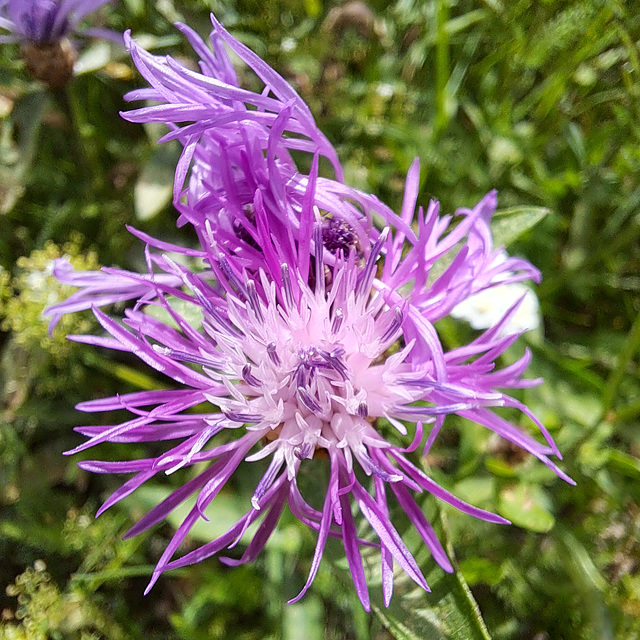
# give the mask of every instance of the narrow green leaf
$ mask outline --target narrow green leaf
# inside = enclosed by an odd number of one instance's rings
[[[585,547],[576,536],[567,529],[562,528],[559,533],[558,538],[564,546],[566,552],[563,556],[567,561],[573,563],[574,566],[580,579],[582,589],[586,591],[592,589],[605,593],[609,585],[594,563]]]
[[[25,175],[32,162],[36,152],[38,132],[44,114],[47,101],[47,94],[43,91],[39,90],[22,95],[15,103],[10,114],[0,122],[0,214],[6,214],[11,210],[23,192]]]
[[[489,12],[484,9],[475,9],[455,18],[449,20],[445,27],[449,35],[454,35],[467,29],[474,24],[482,21],[486,19]]]
[[[173,310],[188,323],[191,327],[198,327],[202,325],[203,315],[201,307],[173,296],[166,296],[166,300]],[[180,328],[171,315],[165,308],[159,306],[151,305],[145,309],[145,313],[176,329]]]
[[[111,569],[100,571],[84,573],[79,572],[72,574],[71,578],[74,582],[79,581],[115,581],[122,580],[127,578],[143,576],[151,576],[155,566],[150,564],[144,565],[122,567],[115,569]]]
[[[610,466],[617,471],[631,478],[640,478],[640,459],[620,451],[611,449],[608,453],[608,461]]]
[[[189,535],[191,539],[201,543],[210,542],[224,533],[236,523],[246,512],[246,507],[238,497],[222,491],[216,498],[214,516],[209,521],[199,518],[190,530]],[[128,504],[131,509],[138,509],[144,513],[150,510],[170,495],[171,489],[165,486],[142,486],[128,498]],[[176,507],[165,519],[176,529],[182,524],[195,503],[195,496]]]
[[[151,390],[164,389],[165,387],[160,381],[156,380],[153,376],[126,364],[108,360],[98,357],[96,353],[88,350],[83,353],[84,362],[88,366],[94,368],[111,376],[114,378],[125,382],[140,390]]]
[[[535,207],[521,206],[497,211],[491,222],[491,228],[495,247],[508,246],[543,219],[545,217],[550,214],[550,209],[543,207]]]
[[[493,244],[495,248],[505,247],[514,242],[517,238],[535,225],[543,218],[550,213],[549,209],[542,207],[529,207],[523,206],[497,211],[491,222],[491,229],[493,237]],[[431,270],[429,277],[429,283],[433,282],[444,273],[463,244],[461,241],[454,249],[435,263]]]
[[[144,4],[143,0],[124,0],[126,7],[134,16],[138,17],[143,15],[144,9]]]
[[[488,458],[485,462],[485,466],[494,476],[505,478],[514,478],[517,474],[516,469],[503,459],[495,458]]]
[[[306,640],[321,640],[325,637],[324,632],[324,608],[321,600],[310,593],[305,599],[295,604],[283,607],[283,640],[296,640],[303,638]]]
[[[598,638],[604,640],[612,640],[621,636],[615,631],[611,614],[605,601],[610,591],[610,583],[600,572],[587,549],[580,539],[569,530],[559,526],[557,538],[561,546],[560,558],[563,560],[572,579],[571,581],[574,591],[580,594],[583,610],[586,615],[590,629],[586,637]]]
[[[216,497],[212,507],[206,512],[209,519],[199,518],[191,528],[188,535],[191,540],[200,543],[207,543],[222,535],[247,513],[249,502],[240,495],[223,489]],[[144,513],[149,511],[169,496],[174,490],[166,486],[149,486],[145,485],[136,490],[127,500],[127,506],[134,513]],[[298,527],[288,527],[280,525],[270,537],[266,549],[277,550],[282,553],[295,553],[300,543]],[[182,524],[195,504],[196,495],[188,498],[167,515],[166,522],[176,529]],[[241,540],[241,544],[248,544],[255,534],[258,525],[254,523],[245,532]]]
[[[173,181],[177,157],[177,147],[170,145],[159,145],[153,153],[142,170],[134,189],[134,205],[136,217],[140,220],[147,220],[153,218],[171,201],[173,190]]]
[[[84,50],[74,66],[75,75],[81,75],[94,72],[105,67],[113,59],[112,50],[112,46],[107,41],[99,40]]]

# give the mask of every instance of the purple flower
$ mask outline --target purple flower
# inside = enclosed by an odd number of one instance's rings
[[[423,588],[428,589],[422,573],[389,518],[388,497],[393,494],[442,568],[450,572],[451,564],[415,500],[414,493],[429,492],[466,513],[496,523],[505,519],[468,505],[441,488],[405,455],[421,445],[425,428],[431,429],[425,445],[428,449],[447,415],[454,414],[485,426],[538,458],[565,480],[571,481],[547,456],[559,453],[549,434],[524,405],[498,389],[525,387],[537,382],[522,380],[530,355],[500,371],[494,362],[518,336],[501,336],[501,329],[517,309],[516,304],[499,323],[467,346],[444,353],[432,323],[420,310],[421,300],[431,301],[424,310],[444,308],[438,302],[457,258],[430,287],[415,280],[418,269],[431,270],[432,265],[419,257],[427,245],[438,260],[463,238],[456,234],[464,221],[442,239],[434,202],[419,220],[421,232],[413,247],[387,227],[359,261],[355,248],[331,254],[325,246],[325,223],[310,206],[302,210],[301,228],[308,230],[296,247],[285,247],[273,232],[258,191],[254,205],[264,263],[257,276],[221,248],[210,231],[199,256],[208,268],[196,272],[163,255],[148,251],[149,274],[111,271],[95,274],[104,292],[116,292],[118,285],[136,288],[137,306],[125,313],[124,326],[94,307],[94,313],[109,337],[70,336],[77,340],[132,353],[177,384],[177,388],[143,392],[83,403],[77,408],[88,412],[127,409],[134,415],[122,424],[78,428],[89,439],[69,454],[106,442],[132,443],[180,441],[156,457],[124,462],[87,461],[79,466],[97,473],[135,473],[101,508],[100,513],[156,475],[207,461],[208,466],[148,513],[126,535],[135,535],[156,523],[195,493],[196,502],[159,561],[149,587],[162,571],[197,562],[235,545],[253,521],[262,521],[240,560],[223,559],[230,565],[253,560],[263,548],[285,506],[319,535],[305,592],[315,576],[328,535],[341,539],[361,603],[369,609],[369,598],[359,549],[364,545],[380,547],[385,603],[392,597],[393,559]],[[265,458],[270,460],[246,514],[222,536],[175,560],[176,550],[240,464]],[[322,511],[315,510],[302,495],[296,482],[300,467],[313,457],[326,457],[330,472]],[[493,412],[494,406],[519,408],[544,435],[544,445]],[[352,508],[355,504],[378,538],[378,543],[358,538]],[[95,284],[79,273],[75,282],[87,284],[81,306],[91,299],[103,302]],[[386,438],[394,429],[406,443],[400,447]],[[163,322],[150,308],[163,308],[172,322]],[[475,240],[468,237],[460,255],[466,255]],[[178,303],[192,308],[188,314],[178,313]]]
[[[70,454],[104,443],[167,443],[164,454],[133,461],[86,461],[80,466],[95,473],[134,473],[99,509],[104,511],[156,475],[203,463],[186,483],[148,513],[127,533],[128,537],[150,528],[191,497],[196,501],[159,560],[148,589],[164,570],[192,564],[235,546],[253,523],[260,523],[240,559],[221,558],[229,565],[252,561],[262,550],[285,507],[319,535],[308,579],[297,600],[313,583],[328,536],[341,539],[359,598],[367,610],[370,604],[360,548],[370,546],[379,548],[385,604],[392,598],[394,561],[418,584],[428,590],[423,574],[392,523],[387,499],[392,498],[405,512],[440,566],[448,572],[453,568],[414,496],[427,491],[471,516],[502,524],[505,519],[464,503],[436,484],[410,457],[419,447],[426,454],[450,414],[486,427],[539,459],[565,481],[572,482],[549,457],[560,453],[548,432],[526,406],[504,392],[538,383],[523,379],[531,354],[500,370],[496,361],[519,336],[506,330],[521,301],[516,301],[498,323],[464,346],[445,353],[433,324],[471,296],[492,287],[540,277],[527,261],[504,257],[501,247],[493,247],[489,223],[497,203],[493,191],[472,209],[461,209],[453,216],[440,216],[437,202],[416,210],[419,176],[417,160],[408,171],[404,201],[399,216],[373,196],[344,186],[336,153],[317,128],[305,104],[282,78],[214,22],[213,53],[186,27],[181,27],[202,59],[200,75],[167,58],[153,57],[127,38],[133,58],[151,86],[128,97],[161,103],[127,113],[130,120],[166,122],[185,148],[176,173],[175,203],[183,223],[190,223],[199,241],[195,249],[175,246],[131,230],[147,244],[147,272],[73,272],[63,261],[56,264],[56,276],[82,290],[48,311],[54,320],[65,313],[91,307],[107,335],[71,339],[134,354],[170,380],[171,388],[85,402],[77,407],[85,412],[128,410],[132,417],[123,423],[78,428],[89,439]],[[233,474],[244,464],[266,465],[244,515],[223,535],[176,559],[176,550]],[[313,458],[327,461],[328,479],[321,508],[313,508],[299,483],[299,471]],[[260,94],[239,88],[222,41],[253,68],[266,85]],[[520,410],[542,437],[541,441],[493,411],[500,406]],[[99,307],[127,300],[135,301],[120,324]],[[311,172],[300,172],[291,151],[309,153]],[[319,176],[320,157],[330,160],[335,179]],[[359,537],[357,520],[365,520],[376,539]],[[384,227],[380,233],[371,222],[378,215]],[[163,251],[181,254],[179,262]]]
[[[216,239],[248,266],[260,267],[265,259],[257,246],[258,231],[253,207],[254,195],[259,190],[274,231],[297,242],[300,231],[300,214],[305,196],[313,198],[311,205],[349,225],[354,241],[363,247],[376,239],[370,216],[394,217],[393,212],[373,196],[345,188],[342,182],[342,170],[334,148],[318,128],[307,105],[287,82],[249,49],[232,37],[213,19],[214,29],[210,38],[212,50],[187,26],[178,24],[200,58],[200,74],[168,56],[154,56],[143,49],[125,33],[125,42],[138,69],[151,87],[127,93],[127,100],[145,100],[159,103],[122,113],[124,118],[133,122],[161,122],[171,129],[160,141],[179,139],[184,149],[175,174],[174,205],[181,214],[179,224],[190,223],[201,232],[206,221],[215,233]],[[264,84],[262,91],[254,92],[240,87],[225,48],[225,44],[250,67]],[[312,170],[307,174],[299,170],[292,154],[305,155]],[[328,180],[319,175],[318,167],[322,161],[331,168],[337,180]]]
[[[83,18],[111,0],[0,0],[0,28],[9,31],[9,35],[0,35],[0,42],[21,42],[21,52],[29,70],[34,76],[54,88],[64,86],[72,76],[76,52],[69,38],[75,35],[84,35],[104,37],[121,41],[120,35],[103,29],[77,29]]]
[[[493,286],[531,279],[539,281],[539,272],[529,262],[511,257],[503,260],[502,247],[493,248],[489,223],[496,206],[496,193],[489,194],[475,209],[457,211],[465,220],[435,251],[426,242],[448,230],[451,217],[438,218],[438,204],[433,203],[421,223],[429,228],[419,243],[412,226],[419,186],[419,165],[417,159],[408,172],[404,204],[399,216],[377,198],[344,185],[337,153],[317,126],[306,104],[289,84],[254,53],[230,35],[212,15],[211,51],[189,26],[176,25],[189,40],[200,59],[200,74],[167,56],[155,56],[142,49],[125,33],[125,42],[140,73],[151,86],[127,94],[127,100],[146,100],[158,103],[121,114],[131,122],[166,124],[170,130],[160,141],[179,139],[184,149],[175,174],[174,205],[181,214],[179,224],[192,223],[202,244],[205,225],[213,231],[217,243],[248,267],[256,270],[264,266],[266,255],[261,249],[254,207],[255,193],[260,192],[262,205],[269,217],[271,228],[285,247],[299,245],[303,233],[301,212],[304,207],[316,206],[325,218],[325,245],[335,254],[337,238],[362,250],[376,241],[379,233],[371,223],[374,215],[399,231],[394,247],[410,242],[416,260],[394,275],[398,255],[386,263],[384,280],[392,288],[397,288],[400,277],[408,281],[407,268],[424,284],[423,262],[432,263],[468,234],[469,240],[436,288],[414,287],[413,303],[432,321],[446,316],[459,301]],[[265,86],[259,94],[239,87],[236,75],[225,49],[225,44],[252,69]],[[312,158],[309,175],[299,170],[290,151],[306,153]],[[319,176],[320,158],[326,158],[335,175],[335,180]],[[291,259],[293,249],[283,256]]]
[[[88,15],[111,0],[0,0],[0,27],[10,31],[12,35],[0,37],[2,42],[22,42],[26,41],[38,44],[50,44],[59,41],[75,32],[79,23]],[[92,29],[78,32],[92,35]]]
[[[181,281],[175,276],[144,277],[137,273],[132,273],[117,269],[104,269],[100,271],[79,272],[74,270],[70,262],[64,258],[59,258],[54,261],[52,273],[57,280],[64,284],[81,288],[61,303],[51,306],[46,310],[46,314],[51,316],[50,331],[52,331],[62,316],[66,314],[135,299],[141,304],[145,302],[149,294],[148,279],[178,287]]]
[[[374,215],[399,231],[394,246],[401,246],[405,238],[414,248],[415,263],[396,274],[393,260],[387,263],[384,280],[393,288],[403,276],[407,282],[407,268],[424,284],[423,262],[432,263],[468,234],[469,242],[435,288],[414,287],[413,302],[432,322],[444,316],[460,301],[488,288],[529,279],[539,281],[539,271],[526,261],[515,258],[503,259],[502,247],[493,248],[489,223],[497,205],[495,193],[489,194],[475,209],[455,212],[465,218],[459,228],[433,252],[424,239],[440,237],[448,228],[451,217],[438,218],[438,205],[433,203],[422,222],[430,228],[419,245],[412,226],[419,186],[419,166],[417,159],[408,172],[405,199],[400,216],[372,195],[342,185],[342,169],[334,149],[317,126],[307,106],[289,84],[254,53],[231,36],[212,16],[211,51],[189,26],[175,25],[186,35],[200,59],[200,74],[167,56],[155,56],[142,49],[125,33],[125,42],[138,69],[151,86],[127,94],[129,100],[143,99],[158,103],[121,114],[132,122],[168,124],[170,131],[160,142],[178,138],[184,149],[175,174],[174,204],[181,214],[179,224],[191,223],[203,244],[205,224],[212,230],[217,243],[246,267],[256,270],[264,266],[266,256],[260,246],[261,233],[257,226],[254,205],[255,193],[261,192],[261,204],[269,218],[272,232],[280,238],[283,258],[290,260],[302,234],[301,210],[306,206],[315,206],[323,213],[325,245],[332,254],[340,247],[348,252],[350,245],[361,250],[375,242],[379,234],[371,222]],[[225,45],[252,69],[265,86],[259,94],[239,87]],[[300,171],[289,152],[307,153],[312,159],[309,175]],[[328,161],[337,179],[328,179],[319,175],[318,166],[322,156]]]

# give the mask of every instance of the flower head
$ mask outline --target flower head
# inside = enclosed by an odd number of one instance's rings
[[[9,35],[0,35],[0,42],[21,42],[21,52],[29,70],[35,77],[53,87],[64,86],[72,76],[76,52],[69,38],[73,35],[95,35],[112,38],[116,35],[101,29],[78,30],[79,25],[85,17],[111,0],[0,0],[0,28],[10,31]]]
[[[104,443],[166,443],[164,454],[132,461],[85,461],[80,466],[93,472],[135,474],[100,509],[106,509],[155,476],[198,464],[190,480],[144,516],[126,535],[134,535],[152,526],[193,495],[196,501],[157,564],[149,589],[163,571],[203,560],[237,544],[252,523],[260,522],[240,559],[221,558],[230,565],[251,561],[261,552],[285,507],[319,535],[309,576],[299,598],[313,582],[329,536],[341,539],[361,604],[369,609],[369,597],[361,555],[364,545],[379,548],[385,603],[392,597],[394,560],[417,584],[428,590],[423,574],[390,519],[389,497],[403,509],[442,569],[452,571],[451,564],[414,496],[427,491],[472,516],[503,524],[505,519],[467,504],[442,489],[410,457],[415,450],[429,451],[447,416],[455,415],[484,426],[535,456],[561,477],[571,481],[549,458],[559,453],[551,437],[527,407],[503,391],[538,383],[523,379],[530,353],[501,370],[495,361],[519,336],[503,331],[519,308],[517,300],[497,323],[468,345],[445,352],[433,325],[464,300],[492,286],[539,276],[528,262],[514,258],[499,262],[500,248],[493,248],[489,224],[497,202],[493,191],[472,209],[459,209],[455,227],[450,216],[440,216],[437,202],[416,210],[419,170],[417,161],[410,168],[400,216],[374,197],[344,186],[335,160],[336,179],[319,178],[318,159],[334,153],[291,88],[260,60],[216,25],[213,56],[189,29],[183,28],[203,60],[203,75],[188,71],[169,59],[154,58],[129,41],[133,57],[153,86],[135,95],[164,102],[127,116],[142,121],[165,118],[186,149],[177,172],[176,206],[198,235],[198,247],[185,249],[133,231],[147,243],[147,272],[142,274],[111,269],[96,273],[74,273],[62,262],[55,267],[59,279],[84,289],[47,312],[55,318],[67,312],[92,307],[107,336],[70,336],[75,340],[131,353],[172,381],[171,389],[141,392],[83,403],[77,408],[89,412],[127,409],[133,416],[121,424],[78,428],[89,439],[70,454]],[[173,558],[181,543],[242,464],[265,465],[245,513],[226,533],[179,558]],[[260,95],[238,89],[231,66],[216,47],[216,38],[223,38],[269,85]],[[299,481],[300,471],[314,457],[326,462],[328,474],[321,510],[311,505]],[[542,436],[541,441],[494,412],[498,406],[519,409]],[[136,302],[121,324],[98,308],[127,298]],[[311,173],[300,174],[288,151],[294,148],[312,153]],[[374,213],[382,217],[384,228],[379,232],[371,222]],[[357,519],[368,522],[369,534],[358,534]],[[185,192],[181,186],[193,160],[192,173]],[[175,261],[165,251],[181,253],[186,260]],[[195,123],[177,126],[187,113]]]
[[[318,532],[318,542],[305,592],[315,575],[328,536],[341,538],[361,602],[368,609],[369,603],[360,550],[362,544],[380,547],[386,602],[391,596],[393,559],[422,587],[428,588],[423,575],[390,520],[387,499],[391,493],[410,518],[443,569],[451,570],[450,563],[412,495],[426,490],[471,515],[495,522],[506,522],[501,518],[461,502],[438,485],[405,455],[419,447],[428,428],[428,448],[447,415],[456,414],[483,425],[536,456],[567,480],[547,456],[559,453],[549,435],[522,404],[498,389],[529,385],[522,378],[529,356],[506,369],[495,370],[495,360],[518,336],[500,337],[500,330],[516,309],[469,346],[444,353],[432,324],[411,304],[411,297],[392,290],[377,277],[390,261],[411,274],[412,251],[403,260],[391,229],[385,229],[360,261],[354,248],[333,256],[324,243],[325,224],[316,210],[306,210],[308,235],[301,244],[312,249],[290,261],[275,258],[279,251],[258,198],[255,213],[265,227],[262,249],[273,257],[256,275],[223,251],[210,230],[201,251],[208,268],[195,272],[164,255],[148,252],[149,274],[106,272],[100,278],[137,283],[138,305],[127,312],[124,327],[94,307],[95,314],[110,337],[73,336],[77,340],[132,353],[176,383],[179,388],[144,392],[84,403],[77,407],[85,411],[128,409],[134,416],[120,425],[80,427],[88,439],[74,453],[104,442],[180,441],[158,457],[124,462],[80,462],[82,468],[103,473],[136,473],[103,507],[102,511],[160,472],[168,473],[206,461],[208,466],[143,518],[130,532],[130,536],[155,524],[194,493],[197,501],[159,561],[152,583],[162,571],[201,560],[235,544],[252,522],[263,519],[252,541],[238,562],[252,561],[266,542],[286,504],[299,519]],[[178,559],[172,559],[180,543],[243,461],[253,463],[265,458],[270,460],[246,513],[227,533]],[[323,510],[316,511],[301,494],[297,481],[299,468],[318,455],[326,459],[330,470]],[[498,405],[520,408],[545,435],[544,445],[493,412]],[[356,505],[379,541],[362,540],[356,533],[352,505]],[[196,325],[177,311],[176,300],[193,307]],[[170,325],[147,311],[154,306],[163,307],[173,321]],[[394,430],[406,441],[402,447],[391,443],[386,430]]]
[[[144,99],[155,103],[122,114],[128,121],[145,123],[162,122],[171,129],[160,141],[179,139],[184,149],[175,174],[174,205],[181,214],[179,224],[191,223],[204,244],[205,222],[214,233],[217,243],[245,266],[257,272],[271,257],[263,250],[264,234],[255,211],[254,198],[259,191],[261,207],[270,223],[270,232],[278,238],[278,253],[282,259],[291,260],[298,246],[304,254],[307,231],[301,210],[315,206],[323,213],[325,247],[333,255],[340,247],[346,254],[352,246],[361,252],[377,241],[378,233],[371,220],[375,216],[398,231],[391,248],[394,255],[386,262],[383,279],[392,290],[416,278],[411,302],[432,322],[447,315],[456,304],[490,287],[531,279],[539,282],[539,272],[528,261],[505,256],[501,247],[493,247],[489,224],[497,203],[495,191],[487,195],[473,210],[463,209],[456,212],[463,222],[435,247],[429,243],[447,233],[451,217],[439,217],[438,203],[432,203],[425,214],[419,210],[420,240],[412,227],[419,188],[419,164],[416,159],[408,172],[405,199],[399,216],[375,196],[343,185],[343,173],[335,150],[317,126],[306,104],[284,78],[238,40],[234,39],[212,15],[211,50],[187,25],[176,25],[189,40],[200,59],[200,74],[168,56],[154,56],[143,49],[126,33],[125,42],[138,69],[151,86],[127,94],[128,101]],[[265,86],[259,93],[240,88],[225,45],[252,69]],[[433,287],[425,287],[427,270],[445,253],[450,252],[466,236],[468,241]],[[311,158],[309,174],[300,170],[291,153],[306,154]],[[413,261],[405,261],[398,270],[399,252],[405,242],[412,247]],[[323,157],[331,166],[335,179],[320,176],[319,163]]]

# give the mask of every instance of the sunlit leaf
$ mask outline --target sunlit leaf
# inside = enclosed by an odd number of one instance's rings
[[[502,576],[501,568],[486,558],[473,557],[465,560],[460,563],[460,569],[467,582],[472,586],[481,583],[485,583],[489,585],[493,585],[498,583]]]
[[[447,532],[446,520],[442,518],[442,527],[440,535],[444,539],[445,547],[455,569],[454,573],[448,574],[437,566],[425,575],[432,592],[427,593],[415,585],[404,575],[398,576],[394,596],[388,609],[381,602],[379,586],[373,596],[373,610],[386,630],[397,640],[490,640],[491,637],[482,617],[480,610],[455,559],[452,545]]]
[[[106,66],[112,59],[112,45],[104,40],[98,40],[84,50],[74,66],[74,73],[77,75],[94,72]]]
[[[547,509],[545,497],[541,489],[531,485],[520,484],[520,485],[507,487],[501,492],[498,509],[499,513],[508,519],[514,524],[529,530],[541,533],[549,531],[555,523],[555,518]]]
[[[228,493],[223,492],[215,499],[215,516],[208,521],[203,518],[199,518],[190,530],[189,537],[194,540],[201,543],[209,542],[224,533],[240,519],[246,512],[240,498]],[[142,486],[128,498],[128,506],[132,509],[147,512],[169,496],[171,490],[165,486]],[[190,510],[195,505],[195,498],[186,501],[174,509],[167,517],[167,521],[176,529],[182,524]],[[211,509],[207,514],[211,515],[213,513]]]
[[[143,168],[134,189],[134,204],[136,216],[141,221],[150,219],[157,215],[171,201],[173,190],[173,179],[178,155],[176,147],[171,145],[159,145],[154,151],[146,164]]]
[[[492,220],[491,226],[494,242],[494,246],[508,246],[526,232],[532,228],[546,216],[550,214],[550,209],[542,207],[533,207],[521,206],[497,211]]]

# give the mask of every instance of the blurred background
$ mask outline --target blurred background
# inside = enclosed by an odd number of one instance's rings
[[[544,384],[519,395],[550,429],[565,456],[561,466],[578,484],[569,487],[542,465],[476,427],[451,420],[425,463],[435,479],[460,497],[513,520],[510,528],[479,522],[425,498],[424,507],[456,561],[456,574],[446,576],[423,550],[417,555],[434,590],[430,596],[401,583],[391,608],[366,614],[358,603],[337,543],[328,550],[313,588],[299,605],[284,605],[305,583],[316,535],[286,515],[262,556],[252,565],[230,569],[213,560],[163,576],[148,597],[141,596],[153,566],[180,520],[180,513],[135,540],[119,539],[133,522],[188,477],[179,473],[155,480],[94,521],[95,510],[123,478],[88,475],[62,454],[82,440],[72,429],[87,420],[73,405],[87,399],[164,386],[162,379],[125,356],[65,341],[65,334],[96,330],[90,313],[65,318],[50,337],[41,310],[72,293],[51,279],[51,260],[65,254],[77,268],[143,265],[142,246],[123,228],[126,223],[169,241],[191,242],[188,231],[177,231],[170,203],[173,173],[180,148],[156,144],[163,127],[133,125],[120,119],[124,93],[144,84],[125,52],[107,41],[82,42],[76,77],[64,89],[50,90],[28,76],[17,45],[0,45],[0,595],[0,639],[301,639],[477,638],[549,640],[640,637],[640,55],[640,2],[608,0],[418,0],[329,2],[325,0],[121,0],[92,15],[91,24],[119,31],[129,28],[144,47],[188,61],[196,58],[171,24],[182,20],[204,36],[210,31],[209,12],[290,81],[306,101],[343,162],[347,183],[375,194],[399,211],[406,172],[415,156],[421,160],[420,204],[438,198],[445,213],[474,204],[490,189],[499,189],[499,209],[526,211],[521,228],[504,236],[510,253],[526,257],[542,270],[543,282],[537,289],[544,321],[513,349],[515,359],[527,344],[534,354],[529,377],[544,376]],[[255,478],[250,468],[215,502],[212,521],[195,526],[193,544],[211,539],[244,512]],[[447,319],[437,327],[447,348],[468,340],[475,334],[464,322]],[[86,457],[144,457],[144,449],[129,445],[103,445]],[[238,68],[242,84],[259,86],[246,68]],[[420,546],[410,530],[404,539],[414,551]]]

